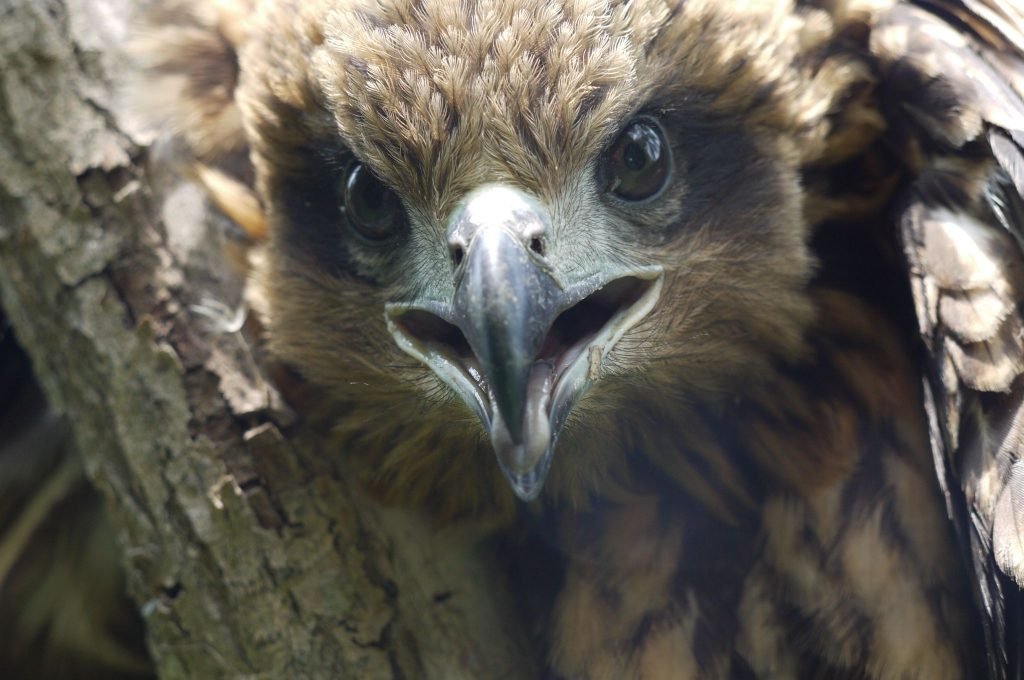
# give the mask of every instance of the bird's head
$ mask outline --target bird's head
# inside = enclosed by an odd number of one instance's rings
[[[405,477],[455,475],[458,466],[499,467],[518,497],[534,499],[552,467],[552,485],[582,488],[600,478],[611,449],[628,450],[638,428],[655,427],[687,403],[716,401],[757,379],[765,366],[796,356],[811,309],[805,290],[812,268],[800,176],[828,105],[826,88],[799,85],[791,64],[807,33],[773,3],[742,3],[735,9],[713,1],[503,0],[383,0],[363,3],[319,1],[265,3],[252,39],[241,53],[239,100],[273,237],[260,279],[267,296],[272,346],[313,380],[328,386],[348,404],[350,429],[374,446],[400,453]]]

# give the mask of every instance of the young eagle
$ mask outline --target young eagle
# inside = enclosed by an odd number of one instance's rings
[[[367,486],[388,502],[419,506],[449,520],[484,515],[506,522],[531,514],[561,555],[565,573],[545,619],[550,672],[561,678],[1021,678],[1024,491],[1024,314],[1024,12],[1010,1],[704,0],[229,0],[215,3],[157,2],[142,50],[153,113],[185,144],[212,199],[260,242],[252,279],[271,350],[333,396],[341,452],[358,451]]]

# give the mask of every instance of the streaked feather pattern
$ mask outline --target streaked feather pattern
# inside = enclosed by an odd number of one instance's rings
[[[574,679],[698,677],[905,678],[1024,678],[1024,239],[1024,8],[1013,0],[805,0],[769,2],[537,0],[456,4],[442,0],[222,0],[153,2],[132,47],[143,76],[131,89],[137,110],[164,131],[215,205],[242,226],[260,252],[252,289],[273,350],[329,390],[339,448],[362,453],[354,468],[383,501],[418,506],[448,522],[475,514],[507,527],[528,521],[558,558],[547,575],[558,594],[528,597],[554,674]],[[423,286],[432,269],[428,245],[394,271],[341,239],[331,177],[355,157],[368,164],[424,223],[442,218],[466,191],[482,181],[515,181],[552,205],[573,193],[559,183],[574,172],[585,178],[609,137],[637,112],[661,117],[680,139],[680,214],[696,214],[689,225],[644,224],[662,238],[581,226],[590,242],[617,239],[623,256],[645,256],[667,267],[665,300],[603,366],[602,383],[572,412],[543,501],[525,512],[509,496],[478,428],[444,386],[394,348],[382,322],[382,303]],[[573,194],[572,214],[598,201]],[[705,195],[697,191],[710,172],[720,182]]]
[[[1024,584],[1024,290],[1024,160],[1024,12],[1016,3],[982,1],[932,2],[894,8],[881,22],[876,45],[885,68],[903,61],[947,91],[942,99],[894,102],[919,140],[903,148],[923,170],[903,195],[899,218],[921,334],[929,355],[929,409],[936,425],[931,436],[941,483],[976,578],[976,601],[983,617],[992,677],[1022,677],[1024,640],[1019,585]],[[916,114],[921,109],[931,112],[926,118]]]

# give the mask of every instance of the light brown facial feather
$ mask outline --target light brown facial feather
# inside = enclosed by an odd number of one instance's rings
[[[240,96],[253,140],[294,146],[297,128],[334,125],[349,148],[406,197],[447,214],[460,195],[488,178],[520,182],[544,199],[553,199],[559,180],[583,169],[630,115],[647,106],[675,106],[688,99],[701,98],[709,110],[784,134],[801,143],[800,160],[807,161],[820,152],[824,115],[857,75],[848,60],[812,62],[821,77],[813,80],[791,62],[822,43],[824,13],[795,13],[786,1],[769,3],[549,1],[459,3],[446,0],[362,2],[272,0],[263,2],[251,32],[259,38],[243,46]],[[256,145],[259,154],[280,165],[286,150]]]
[[[264,2],[254,21],[274,24],[241,49],[240,103],[273,238],[260,280],[268,301],[271,339],[275,351],[351,406],[339,429],[350,444],[369,454],[370,465],[404,501],[474,490],[473,506],[491,502],[496,474],[479,425],[434,376],[397,349],[384,327],[383,305],[425,289],[443,292],[451,283],[443,240],[446,215],[465,193],[485,182],[505,182],[534,194],[550,209],[563,258],[584,262],[589,248],[602,248],[629,264],[665,266],[667,283],[655,312],[623,339],[602,367],[602,378],[574,411],[557,451],[550,486],[579,503],[587,489],[616,474],[614,457],[629,444],[631,425],[607,420],[620,412],[642,415],[652,393],[682,414],[695,402],[710,404],[766,381],[776,366],[798,360],[813,306],[806,289],[812,270],[800,169],[827,156],[835,122],[828,110],[864,73],[856,63],[809,57],[831,35],[818,14],[795,15],[785,4],[688,2],[675,7],[657,2],[485,2],[470,6],[434,0],[416,3]],[[675,178],[663,197],[645,206],[624,206],[605,199],[595,173],[607,143],[639,111],[660,119],[675,153]],[[359,244],[346,235],[344,220],[316,195],[301,195],[352,156],[369,165],[401,198],[409,215],[409,231],[387,248]],[[586,434],[597,428],[605,435],[599,448]]]

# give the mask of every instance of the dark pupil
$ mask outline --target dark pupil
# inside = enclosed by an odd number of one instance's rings
[[[646,151],[637,142],[632,142],[625,147],[623,157],[624,163],[629,170],[637,171],[642,170],[647,163],[648,157]]]
[[[349,170],[345,185],[345,211],[354,228],[368,238],[380,239],[388,237],[397,224],[399,207],[397,197],[361,163],[355,163]]]
[[[380,210],[384,203],[384,193],[379,183],[375,182],[366,182],[367,186],[361,191],[361,200],[365,208],[372,212],[376,212]]]
[[[638,121],[628,126],[618,138],[612,148],[605,168],[608,190],[621,198],[632,201],[639,201],[655,195],[666,183],[669,176],[670,166],[667,148],[659,126],[654,122]]]

